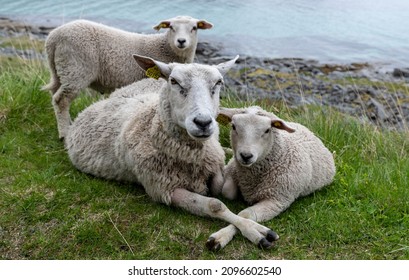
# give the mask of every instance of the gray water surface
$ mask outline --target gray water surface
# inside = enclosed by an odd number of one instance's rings
[[[262,57],[296,57],[316,59],[322,61],[388,63],[409,66],[409,0],[254,0],[225,0],[221,1],[209,0],[193,1],[181,0],[163,1],[165,0],[148,1],[136,0],[132,1],[80,0],[60,1],[16,0],[10,1],[0,0],[0,16],[19,18],[36,23],[48,22],[57,25],[79,18],[91,19],[131,31],[149,33],[155,32],[150,28],[160,21],[178,15],[187,15],[211,21],[215,28],[201,32],[200,37],[209,41],[213,40],[223,42],[227,52]]]

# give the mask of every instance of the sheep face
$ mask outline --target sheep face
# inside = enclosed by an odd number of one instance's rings
[[[170,29],[167,34],[168,38],[168,42],[174,52],[178,54],[197,47],[197,29],[208,29],[212,28],[212,24],[204,20],[200,20],[187,16],[179,16],[174,18],[160,22],[158,25],[154,26],[154,29],[158,30],[162,28],[168,28]]]
[[[221,108],[218,120],[223,123],[231,122],[232,129],[231,132],[231,140],[235,158],[240,165],[248,167],[259,161],[263,160],[270,152],[275,143],[275,138],[277,135],[276,129],[284,130],[290,133],[294,132],[295,130],[287,125],[286,123],[274,115],[264,111],[257,107],[250,107],[246,109],[235,109]]]
[[[218,126],[215,119],[219,111],[219,95],[221,87],[223,83],[223,76],[235,63],[239,56],[229,61],[212,66],[197,64],[188,64],[172,63],[168,64],[146,57],[134,54],[133,56],[140,67],[148,72],[156,72],[157,76],[156,78],[161,77],[167,80],[166,90],[161,91],[165,99],[169,104],[167,106],[171,116],[171,121],[186,130],[187,134],[192,138],[196,140],[202,141],[210,138],[214,132],[218,130]]]
[[[232,146],[236,160],[243,166],[250,166],[260,160],[264,159],[271,150],[274,139],[273,138],[271,118],[250,114],[238,114],[233,116],[231,126],[232,124],[231,136]]]
[[[211,137],[217,128],[217,124],[214,118],[217,116],[219,104],[219,93],[223,82],[223,78],[220,72],[214,67],[194,64],[186,65],[180,65],[176,64],[171,71],[168,80],[168,98],[171,108],[172,120],[187,131],[190,137],[196,140],[205,140]]]

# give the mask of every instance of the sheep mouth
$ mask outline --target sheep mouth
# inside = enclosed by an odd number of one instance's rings
[[[244,167],[249,167],[255,163],[253,162],[245,162],[241,160],[239,160],[240,165],[242,165]]]
[[[244,167],[249,167],[255,163],[256,161],[252,159],[246,160],[244,159],[239,156],[240,157],[235,157],[237,158],[240,165]]]
[[[196,139],[200,141],[204,141],[210,138],[212,134],[204,134],[200,135],[190,135],[195,139]]]
[[[213,134],[209,132],[193,133],[189,133],[188,131],[189,136],[196,140],[200,141],[204,141],[209,139],[212,135]]]

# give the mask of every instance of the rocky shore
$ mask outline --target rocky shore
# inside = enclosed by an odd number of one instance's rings
[[[365,63],[335,64],[322,63],[318,61],[298,58],[279,58],[275,59],[241,56],[235,69],[229,73],[226,82],[228,90],[245,100],[268,100],[272,102],[285,102],[288,107],[297,107],[305,105],[323,105],[332,107],[342,112],[356,117],[365,122],[370,122],[378,126],[389,129],[408,130],[409,118],[409,68],[398,68],[386,70],[382,67]],[[25,36],[31,40],[43,42],[53,27],[29,25],[6,18],[0,18],[0,56],[13,56],[17,55],[27,59],[45,59],[44,53],[36,48],[20,48],[6,43],[9,38],[17,38]],[[226,54],[223,49],[223,45],[210,42],[199,42],[197,53],[197,61],[201,63],[214,64],[224,61],[236,54]]]

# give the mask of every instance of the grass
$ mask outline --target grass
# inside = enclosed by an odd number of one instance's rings
[[[38,89],[48,81],[48,73],[43,61],[2,57],[0,64],[0,259],[409,259],[409,136],[408,132],[381,131],[330,109],[321,107],[304,107],[298,110],[291,110],[282,105],[265,102],[245,102],[228,95],[221,100],[224,107],[238,107],[256,104],[276,112],[284,119],[300,122],[314,131],[335,154],[337,171],[334,183],[313,195],[297,200],[289,209],[276,218],[264,224],[278,232],[281,238],[272,250],[261,250],[238,234],[226,248],[217,253],[209,252],[204,245],[209,235],[227,224],[223,222],[194,216],[181,210],[152,202],[140,186],[103,180],[79,172],[71,164],[62,143],[58,139],[56,125],[49,94]],[[72,113],[76,114],[96,99],[84,96],[75,102]],[[246,206],[242,201],[225,202],[236,213]],[[228,146],[228,127],[221,127],[221,143]]]
[[[38,52],[40,52],[44,50],[44,44],[42,41],[38,40],[32,40],[29,35],[20,35],[22,36],[10,37],[0,37],[0,47],[5,48],[9,48],[21,50],[32,49]]]

